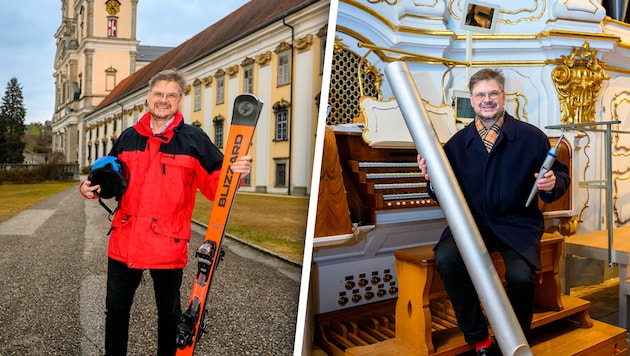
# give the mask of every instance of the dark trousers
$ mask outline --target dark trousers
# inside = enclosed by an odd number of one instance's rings
[[[484,340],[488,335],[488,326],[480,305],[479,299],[470,277],[455,243],[454,238],[451,236],[439,242],[436,248],[436,266],[446,291],[451,301],[457,317],[458,325],[464,334],[466,342],[471,344]],[[502,255],[506,268],[505,278],[507,283],[506,293],[525,336],[528,337],[533,316],[536,283],[535,278],[535,269],[519,254],[497,238],[493,233],[483,235],[489,250],[498,250]],[[484,306],[489,309],[494,306]]]
[[[130,314],[131,308],[136,290],[142,279],[143,270],[129,268],[123,263],[110,259],[108,263],[107,284],[105,337],[105,354],[115,356],[126,355],[127,349]],[[181,314],[180,291],[183,269],[170,269],[168,270],[149,270],[154,286],[155,297],[158,313],[158,346],[157,355],[164,356],[171,356],[175,354],[176,348],[176,333]]]

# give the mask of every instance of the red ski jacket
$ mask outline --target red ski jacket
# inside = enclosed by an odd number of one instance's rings
[[[223,155],[201,129],[184,123],[182,114],[178,110],[174,120],[163,133],[153,134],[150,127],[150,113],[145,114],[136,125],[125,130],[116,141],[109,155],[117,157],[126,164],[130,176],[128,185],[113,219],[108,251],[108,257],[126,263],[128,267],[140,269],[169,269],[182,268],[187,264],[188,244],[191,234],[191,219],[197,188],[209,199],[213,200],[216,192]]]

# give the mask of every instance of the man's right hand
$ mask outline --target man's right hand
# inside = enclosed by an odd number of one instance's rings
[[[426,159],[422,156],[419,153],[417,156],[417,162],[419,167],[421,171],[424,176],[425,180],[428,181],[430,180],[427,171]]]
[[[79,185],[79,190],[82,196],[83,196],[87,199],[97,199],[98,197],[97,192],[100,192],[100,185],[91,186],[91,181],[87,180],[83,182]]]

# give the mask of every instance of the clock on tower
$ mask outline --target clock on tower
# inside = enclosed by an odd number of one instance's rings
[[[106,7],[106,11],[111,15],[117,15],[120,10],[120,2],[117,0],[109,0],[105,2]]]

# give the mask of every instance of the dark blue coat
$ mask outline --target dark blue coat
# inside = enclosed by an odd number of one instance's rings
[[[538,172],[551,146],[547,136],[536,126],[517,120],[506,113],[499,137],[490,153],[487,152],[473,123],[458,132],[444,145],[444,149],[477,225],[480,231],[490,229],[502,240],[523,256],[536,268],[540,270],[540,242],[544,229],[543,215],[535,201],[525,208],[526,202],[535,180],[534,174]],[[552,168],[557,179],[553,192],[539,194],[542,200],[548,203],[560,198],[569,187],[570,179],[567,166],[556,159]],[[448,226],[443,233],[441,239],[452,234]]]

